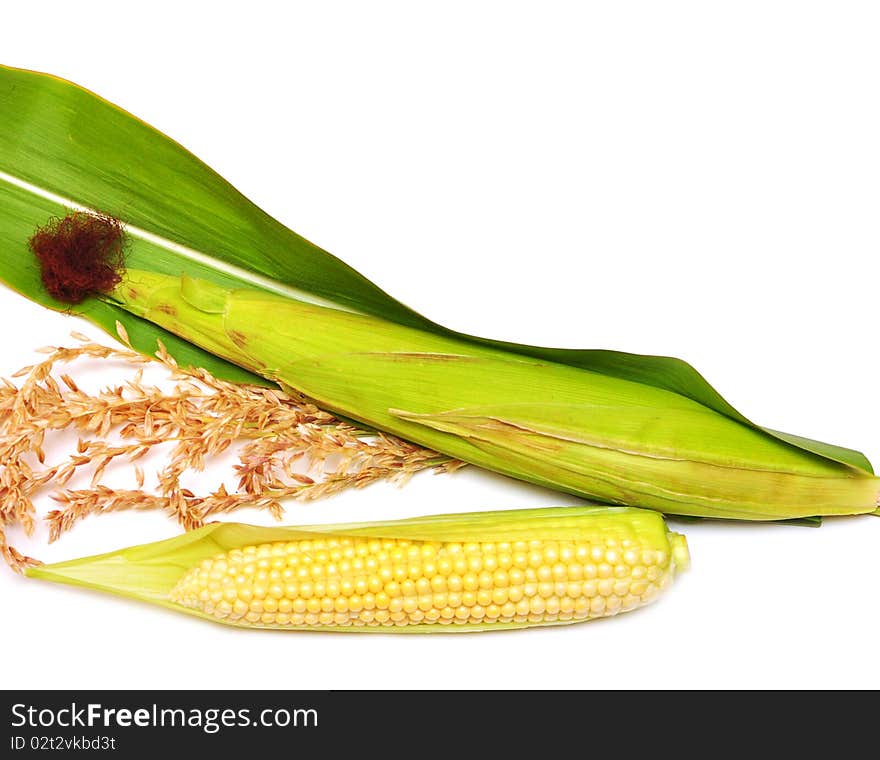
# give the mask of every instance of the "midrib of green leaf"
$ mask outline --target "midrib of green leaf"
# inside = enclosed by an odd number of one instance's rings
[[[316,305],[349,311],[358,311],[353,308],[321,297],[285,282],[262,275],[255,271],[218,259],[207,254],[131,224],[125,224],[125,231],[128,241],[137,241],[133,250],[128,253],[130,266],[148,266],[153,270],[164,261],[173,262],[167,273],[179,273],[177,265],[181,259],[188,262],[188,270],[200,272],[198,276],[214,280],[226,286],[263,290]],[[62,214],[72,210],[95,214],[100,213],[100,209],[87,207],[70,198],[66,198],[0,170],[0,181],[22,192],[26,198],[30,195],[47,200],[57,209],[56,214]]]

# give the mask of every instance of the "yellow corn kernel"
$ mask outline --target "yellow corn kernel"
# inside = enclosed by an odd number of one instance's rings
[[[171,601],[221,620],[280,628],[303,628],[299,616],[270,615],[277,610],[307,610],[319,613],[315,627],[383,627],[390,621],[401,626],[429,626],[451,621],[459,625],[479,625],[520,614],[531,624],[550,624],[562,619],[574,621],[610,616],[646,604],[677,568],[673,556],[682,564],[687,554],[683,538],[672,533],[672,551],[632,545],[619,546],[614,538],[604,538],[601,532],[587,540],[531,540],[528,565],[537,580],[529,583],[526,573],[500,570],[469,572],[457,587],[446,573],[461,555],[471,570],[500,567],[499,549],[492,543],[435,542],[389,539],[380,543],[369,538],[341,536],[331,539],[345,555],[366,558],[360,571],[350,568],[344,575],[311,540],[272,542],[255,547],[257,556],[268,555],[284,560],[285,568],[309,564],[325,579],[323,599],[313,599],[310,588],[274,585],[266,598],[256,566],[248,562],[248,555],[236,550],[219,554],[198,564],[183,576],[168,596]],[[407,567],[407,580],[398,582],[395,563],[405,556],[426,556],[429,552],[434,561]],[[259,607],[249,609],[265,613],[256,620],[242,615],[250,599],[265,597]],[[369,602],[357,592],[368,587],[374,596]],[[208,602],[222,589],[223,601],[215,604]],[[650,568],[655,570],[653,582],[646,582]],[[578,581],[595,573],[599,580]],[[365,614],[367,604],[376,611]],[[444,591],[455,586],[461,591]]]

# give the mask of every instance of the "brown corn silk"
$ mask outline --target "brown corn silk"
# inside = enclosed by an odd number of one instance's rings
[[[29,246],[39,263],[42,282],[51,296],[62,303],[80,304],[91,292],[105,292],[120,282],[120,272],[124,263],[125,236],[122,223],[113,217],[75,211],[62,218],[54,218],[36,231],[29,241]]]

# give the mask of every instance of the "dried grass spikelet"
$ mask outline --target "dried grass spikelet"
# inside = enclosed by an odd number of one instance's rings
[[[19,387],[5,379],[0,382],[0,554],[15,571],[40,563],[7,544],[5,528],[19,524],[29,536],[36,527],[35,494],[51,485],[58,489],[51,496],[59,505],[46,516],[52,542],[86,515],[125,510],[162,510],[188,530],[203,526],[211,517],[245,507],[264,508],[280,519],[282,498],[315,500],[349,488],[359,488],[379,480],[403,481],[418,470],[452,471],[462,463],[388,435],[355,427],[318,408],[305,397],[274,389],[220,381],[203,369],[181,369],[160,343],[156,358],[176,384],[168,392],[142,382],[143,368],[154,361],[128,348],[109,348],[74,332],[78,346],[40,349],[47,356],[42,362],[22,369],[13,376],[25,378]],[[81,389],[69,374],[51,375],[58,365],[80,359],[122,360],[136,370],[133,379],[91,395]],[[211,493],[199,495],[181,485],[181,478],[187,471],[204,469],[206,461],[238,442],[243,443],[235,470],[239,485],[233,494],[221,485]],[[66,461],[47,465],[43,446],[47,432],[73,428],[81,433],[77,448]],[[156,446],[169,441],[176,442],[159,473],[156,492],[144,490],[145,474],[137,461]],[[133,464],[137,489],[118,491],[100,483],[107,465],[120,460]],[[77,490],[63,489],[75,472],[92,472],[91,487]],[[120,340],[129,345],[124,328],[117,323]],[[107,441],[112,432],[122,443]]]

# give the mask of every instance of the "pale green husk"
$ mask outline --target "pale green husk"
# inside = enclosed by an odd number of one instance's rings
[[[806,451],[669,390],[429,333],[372,317],[249,289],[227,289],[202,280],[130,269],[108,300],[236,364],[312,397],[325,408],[468,462],[527,481],[602,502],[651,508],[669,514],[705,517],[774,520],[869,512],[876,509],[880,480],[860,468]]]

